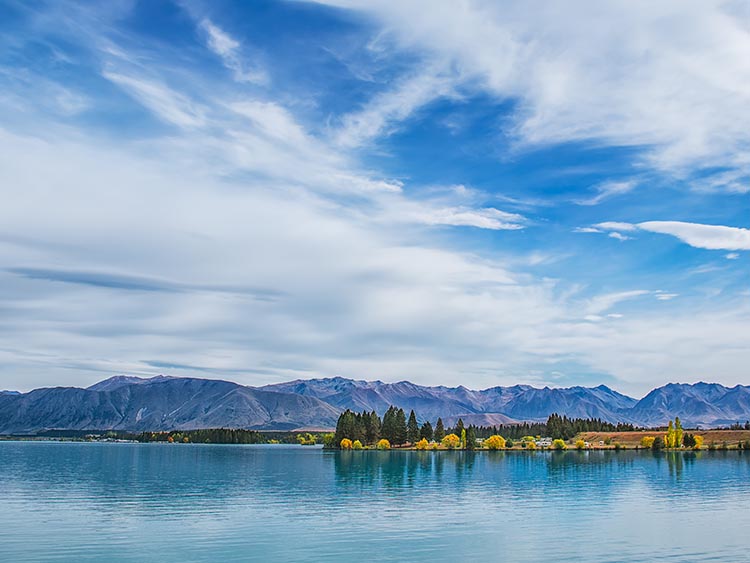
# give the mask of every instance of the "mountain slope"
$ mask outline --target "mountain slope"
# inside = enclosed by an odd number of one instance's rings
[[[524,421],[543,421],[552,413],[583,418],[591,417],[613,422],[630,422],[639,426],[659,426],[678,415],[686,427],[726,425],[750,420],[750,386],[728,388],[715,383],[669,384],[653,390],[639,401],[605,387],[536,388],[525,385],[474,390],[463,387],[422,386],[406,381],[391,383],[336,378],[300,380],[254,388],[226,381],[160,376],[150,379],[116,376],[87,388],[56,388],[38,389],[24,394],[0,393],[0,433],[32,433],[44,429],[119,430],[158,430],[227,427],[259,429],[333,428],[340,412],[346,409],[375,411],[382,415],[391,405],[416,412],[419,422],[443,417],[445,424],[454,424],[459,417],[467,424],[495,425]]]
[[[116,385],[102,385],[103,390],[71,388],[51,388],[35,390],[25,394],[0,396],[0,433],[30,433],[49,428],[86,430],[116,429],[137,431],[226,427],[257,429],[291,429],[303,427],[333,427],[339,414],[337,409],[313,397],[255,389],[224,381],[183,378],[162,378],[157,380],[124,383]]]

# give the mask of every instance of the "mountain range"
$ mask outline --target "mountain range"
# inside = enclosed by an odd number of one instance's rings
[[[84,389],[72,387],[41,388],[25,393],[0,391],[0,434],[30,434],[49,429],[151,431],[221,427],[284,430],[332,428],[343,409],[375,411],[382,415],[391,405],[416,412],[419,421],[441,418],[450,426],[460,417],[466,424],[493,425],[545,420],[552,412],[574,418],[598,418],[611,422],[626,422],[641,426],[659,426],[678,415],[686,426],[722,426],[750,419],[750,386],[726,387],[716,383],[670,384],[654,389],[639,401],[601,385],[597,387],[537,388],[527,385],[472,390],[465,387],[423,386],[406,381],[394,383],[352,380],[340,377],[291,381],[259,387],[250,387],[220,380],[159,376],[151,378],[115,376]]]

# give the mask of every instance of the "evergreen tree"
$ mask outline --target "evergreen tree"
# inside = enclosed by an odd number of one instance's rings
[[[469,426],[468,430],[466,432],[466,442],[465,446],[467,450],[474,450],[476,447],[476,434],[475,430],[473,426]]]
[[[420,429],[420,438],[425,438],[428,442],[433,440],[433,429],[431,423],[427,420]]]
[[[403,409],[399,408],[396,412],[394,419],[394,439],[393,443],[400,445],[406,443],[407,439],[407,426],[405,413]]]
[[[341,440],[346,438],[351,440],[357,431],[356,417],[354,413],[348,409],[343,413],[341,414],[338,420],[334,440],[334,444],[340,444]]]
[[[408,420],[407,427],[407,441],[411,444],[415,444],[419,439],[419,427],[414,410],[411,410]]]
[[[433,439],[437,442],[441,442],[446,435],[443,422],[441,418],[438,418],[433,435]]]
[[[374,410],[365,417],[365,436],[367,444],[376,444],[380,438],[381,430],[381,422],[376,412]]]
[[[459,418],[455,427],[454,432],[457,436],[462,436],[462,434],[465,429],[464,423],[462,419],[460,418]]]
[[[381,437],[387,440],[392,444],[396,443],[395,438],[395,425],[396,411],[394,406],[390,406],[383,417],[381,432]]]

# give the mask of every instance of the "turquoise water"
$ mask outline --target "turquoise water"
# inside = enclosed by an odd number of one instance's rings
[[[750,561],[750,454],[733,452],[659,454],[628,452],[505,453],[425,452],[330,452],[298,446],[250,446],[0,442],[0,561],[213,562],[246,561],[425,561],[588,562],[721,561],[732,563]]]

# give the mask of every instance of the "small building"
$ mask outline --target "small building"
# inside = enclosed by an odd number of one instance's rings
[[[550,437],[544,437],[539,439],[535,441],[535,443],[537,447],[542,448],[548,448],[552,446],[552,438]]]

